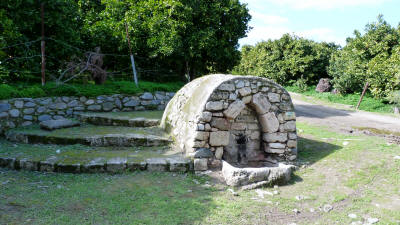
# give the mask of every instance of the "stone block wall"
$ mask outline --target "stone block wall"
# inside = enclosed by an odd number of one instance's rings
[[[53,119],[60,119],[68,117],[72,117],[76,114],[83,112],[108,112],[129,111],[152,110],[163,110],[168,102],[173,97],[175,93],[171,92],[155,92],[154,94],[148,92],[135,96],[116,94],[116,95],[92,97],[56,97],[34,98],[19,98],[4,100],[0,100],[0,135],[8,129],[20,126],[27,126],[33,123]]]
[[[215,74],[199,78],[191,82],[181,89],[168,104],[160,125],[173,137],[176,144],[186,155],[193,156],[195,169],[203,170],[209,166],[216,166],[221,165],[221,160],[234,163],[238,161],[238,157],[241,153],[238,139],[241,134],[246,137],[246,156],[249,161],[271,162],[275,164],[280,161],[294,161],[297,156],[296,118],[290,96],[284,88],[270,80],[253,76],[237,76],[221,74]],[[202,158],[205,149],[212,152],[212,157]]]

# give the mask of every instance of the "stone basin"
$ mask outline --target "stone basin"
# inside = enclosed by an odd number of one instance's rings
[[[222,165],[222,173],[227,185],[236,187],[243,186],[260,183],[264,185],[285,184],[291,179],[291,175],[295,168],[295,166],[291,165],[287,165],[283,163],[279,163],[274,166],[256,167],[245,167],[243,168],[234,166],[223,160]]]

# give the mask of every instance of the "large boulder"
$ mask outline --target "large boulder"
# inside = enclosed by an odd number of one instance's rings
[[[291,179],[291,175],[295,167],[292,165],[287,165],[280,163],[275,167],[264,167],[254,168],[250,167],[246,168],[241,168],[235,167],[225,161],[223,161],[222,169],[222,173],[227,185],[232,186],[243,186],[256,183],[262,182],[266,182],[266,184],[282,184],[286,183]]]
[[[80,124],[79,122],[66,119],[60,119],[58,120],[47,120],[40,123],[40,128],[42,129],[49,130],[53,130],[58,129],[72,127],[81,125]]]
[[[331,86],[330,81],[332,81],[328,78],[321,78],[319,81],[319,82],[316,88],[316,91],[321,93],[324,92],[329,92],[331,90]]]

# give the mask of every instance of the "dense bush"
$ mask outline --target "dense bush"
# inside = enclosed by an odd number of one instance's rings
[[[380,15],[378,21],[367,25],[365,29],[365,35],[355,30],[355,37],[347,39],[347,45],[341,50],[335,53],[331,58],[328,72],[333,78],[333,85],[340,93],[351,93],[361,91],[366,81],[370,83],[370,90],[374,97],[383,98],[393,91],[399,88],[399,82],[398,78],[400,73],[400,26],[396,29],[390,26]]]
[[[1,0],[0,7],[0,83],[21,81],[36,82],[40,80],[40,35],[41,30],[40,4],[45,2],[45,24],[47,67],[47,78],[57,77],[66,69],[66,65],[72,61],[85,60],[85,51],[93,51],[95,47],[100,47],[103,53],[112,53],[104,56],[104,67],[110,72],[114,71],[113,76],[127,77],[124,74],[130,74],[130,60],[125,28],[126,22],[130,34],[132,49],[135,55],[140,79],[162,82],[176,80],[176,73],[182,81],[186,73],[192,78],[211,72],[224,72],[232,68],[239,59],[240,53],[237,49],[239,39],[245,36],[250,18],[246,5],[236,0],[205,1],[191,0],[163,0],[159,1],[137,0],[116,1],[108,0]]]
[[[25,97],[34,98],[48,96],[83,96],[92,97],[101,95],[122,94],[127,94],[131,95],[146,92],[154,92],[158,91],[175,92],[179,90],[184,84],[183,82],[173,82],[160,84],[151,82],[141,82],[137,88],[133,82],[122,81],[108,82],[102,85],[88,84],[73,84],[57,85],[54,83],[49,83],[44,86],[36,85],[14,85],[0,84],[0,99],[4,99]]]
[[[265,77],[276,81],[281,84],[288,84],[300,79],[302,83],[312,84],[316,84],[320,78],[327,77],[327,68],[331,54],[337,50],[339,47],[331,43],[320,43],[286,34],[282,38],[272,41],[272,40],[260,42],[254,46],[243,46],[241,51],[242,55],[240,64],[234,68],[233,73],[238,74],[247,74]]]

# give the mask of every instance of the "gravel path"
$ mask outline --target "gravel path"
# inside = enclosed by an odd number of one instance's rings
[[[374,113],[367,112],[361,111],[351,111],[339,109],[334,108],[326,106],[313,104],[293,98],[292,98],[295,108],[297,120],[330,127],[336,130],[351,130],[355,127],[364,127],[373,128],[381,130],[385,130],[395,132],[400,132],[400,118],[398,117],[386,116]]]

